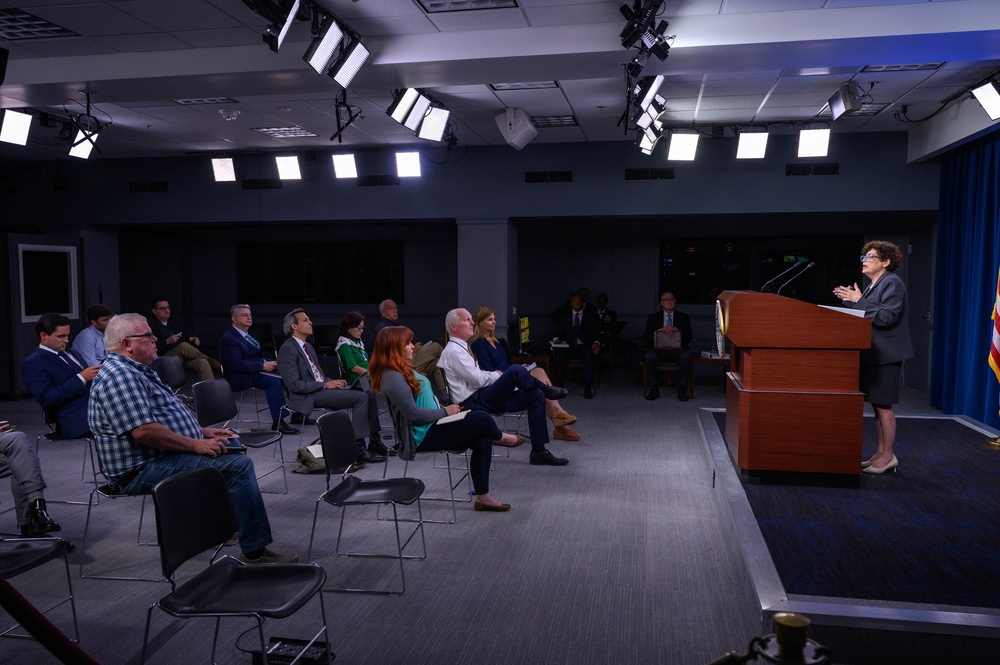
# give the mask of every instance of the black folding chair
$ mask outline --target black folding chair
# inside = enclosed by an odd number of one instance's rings
[[[249,617],[256,621],[261,650],[261,663],[269,664],[263,626],[266,618],[283,619],[297,612],[314,596],[318,596],[323,626],[302,649],[307,651],[322,636],[330,636],[321,589],[326,579],[325,570],[314,564],[245,564],[230,556],[213,559],[204,570],[179,585],[174,578],[177,569],[194,557],[212,548],[220,549],[238,527],[238,520],[222,474],[214,467],[202,467],[169,477],[157,484],[152,491],[156,515],[162,572],[171,584],[172,591],[149,607],[144,634],[141,662],[145,663],[153,611],[157,607],[175,618],[185,619],[214,617],[216,621],[211,657],[214,664],[220,624],[223,617]],[[333,654],[328,653],[320,662],[331,662]]]
[[[426,559],[426,551],[420,498],[425,488],[424,483],[416,478],[394,478],[364,481],[350,474],[349,470],[357,455],[357,446],[350,417],[346,412],[338,411],[323,415],[317,421],[326,468],[327,490],[317,499],[307,556],[310,560],[317,524],[319,507],[322,502],[341,508],[341,519],[337,537],[336,552],[338,556],[349,557],[390,558],[398,560],[400,573],[401,587],[397,590],[384,590],[353,588],[325,588],[326,591],[352,592],[388,595],[401,595],[405,590],[404,559]],[[392,506],[397,548],[397,554],[341,551],[341,543],[347,506],[388,505]],[[417,502],[418,515],[417,524],[404,541],[400,534],[397,505],[410,505]],[[403,551],[418,531],[421,537],[422,553],[418,555],[404,555]],[[339,468],[348,468],[337,487],[330,488],[330,478]]]
[[[203,427],[226,427],[238,415],[239,409],[228,382],[222,378],[197,382],[193,387],[199,424]],[[285,469],[282,442],[282,434],[278,432],[258,431],[254,432],[240,432],[238,436],[240,443],[249,448],[262,448],[277,443],[279,462],[277,466],[257,476],[258,480],[280,470],[282,474],[284,486],[283,494],[288,494],[287,474]]]
[[[0,539],[0,578],[10,579],[58,558],[62,558],[67,580],[68,593],[66,597],[39,611],[43,615],[66,603],[70,603],[73,625],[73,642],[79,642],[79,634],[77,616],[68,559],[70,544],[61,538],[11,538],[9,539]],[[29,637],[29,635],[13,632],[22,624],[18,623],[0,632],[0,637]]]

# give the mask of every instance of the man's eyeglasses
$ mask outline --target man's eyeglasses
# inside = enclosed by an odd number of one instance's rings
[[[148,340],[152,340],[155,335],[151,331],[146,333],[137,335],[130,335],[124,338],[144,338]]]
[[[860,261],[862,262],[874,260],[881,258],[877,255],[873,254],[865,254],[860,256]]]

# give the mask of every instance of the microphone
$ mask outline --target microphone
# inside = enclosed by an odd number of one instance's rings
[[[780,295],[782,290],[792,282],[799,278],[803,274],[808,271],[815,266],[815,262],[810,262],[804,269],[795,275],[779,287],[776,293],[778,295]]]
[[[791,267],[770,280],[762,286],[760,292],[763,293],[767,287],[771,285],[783,276],[801,266],[803,263],[802,261],[798,261]]]

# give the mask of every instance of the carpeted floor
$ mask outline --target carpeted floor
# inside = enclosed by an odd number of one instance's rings
[[[406,562],[407,590],[400,598],[325,593],[337,663],[432,665],[659,663],[694,665],[706,663],[731,650],[742,651],[759,629],[759,610],[755,609],[739,549],[721,520],[698,424],[698,408],[722,406],[724,397],[720,384],[700,384],[695,399],[683,404],[667,395],[656,402],[643,401],[632,372],[603,381],[597,399],[583,400],[579,383],[562,405],[579,417],[580,443],[553,442],[552,451],[572,460],[563,468],[529,466],[527,446],[512,451],[509,459],[497,458],[490,491],[514,507],[505,514],[474,512],[468,504],[459,505],[456,525],[427,525],[428,560]],[[147,606],[169,589],[166,584],[81,580],[75,567],[84,556],[89,569],[149,574],[157,571],[157,548],[135,546],[139,500],[118,500],[97,506],[85,556],[80,548],[86,507],[51,504],[51,512],[79,549],[71,556],[83,647],[105,665],[137,664]],[[278,550],[306,552],[316,497],[323,491],[323,476],[289,475],[290,493],[264,496]],[[386,583],[394,572],[391,562],[338,559],[332,552],[340,513],[323,505],[314,556],[335,582]],[[176,627],[160,612],[154,619],[155,650],[149,664],[208,662],[213,622],[191,622],[167,640]],[[40,453],[49,499],[87,499],[87,486],[80,482],[81,449],[77,444],[43,445]],[[347,525],[355,547],[392,546],[392,524],[375,521],[373,509],[348,513]],[[15,585],[38,603],[66,584],[60,569],[51,565],[14,578]],[[0,665],[53,663],[37,643],[0,639]],[[42,429],[39,410],[32,400],[0,401],[0,415],[33,435]],[[265,627],[268,634],[299,638],[311,633],[319,615],[314,606],[294,618]],[[234,638],[250,625],[236,620],[224,622],[219,663],[247,664],[251,657],[234,649]],[[443,488],[443,471],[433,468],[433,455],[424,455],[413,471],[436,494]],[[441,517],[445,511],[441,504],[425,502],[424,516]],[[10,507],[10,489],[0,482],[0,509]],[[381,465],[363,470],[363,478],[381,478]],[[8,530],[14,521],[10,513],[0,516],[0,529]],[[66,627],[68,612],[59,607],[53,618]],[[268,451],[251,451],[258,463],[270,462]],[[286,455],[293,456],[297,437],[287,437]],[[402,464],[394,459],[388,472],[398,475]],[[277,482],[271,477],[261,485],[272,490]],[[311,425],[306,440],[317,436]]]
[[[900,463],[897,472],[878,476],[862,474],[860,489],[845,489],[744,483],[744,489],[788,595],[822,596],[1000,609],[1000,567],[996,563],[1000,517],[1000,494],[996,480],[1000,477],[1000,452],[985,445],[986,436],[956,420],[945,418],[899,418],[896,453]],[[863,433],[865,455],[874,452],[876,437],[873,418],[866,418]],[[724,413],[716,413],[716,421],[724,433]]]

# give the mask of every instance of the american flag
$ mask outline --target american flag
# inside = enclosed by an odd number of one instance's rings
[[[993,325],[992,332],[992,338],[989,359],[989,364],[1000,382],[1000,315],[997,314],[1000,309],[1000,271],[998,271],[998,280],[997,289],[992,316]]]

